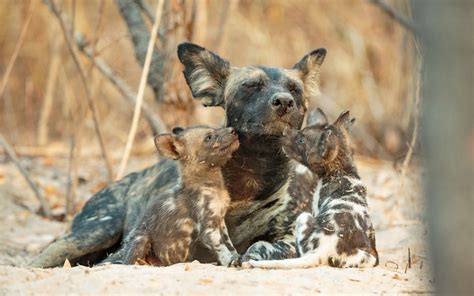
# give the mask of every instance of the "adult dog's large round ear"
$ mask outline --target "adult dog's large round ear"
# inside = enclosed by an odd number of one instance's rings
[[[325,48],[320,48],[312,51],[306,55],[297,63],[292,67],[301,73],[301,78],[304,84],[305,94],[308,98],[318,95],[320,93],[319,88],[319,75],[321,66],[324,61],[327,52]]]
[[[193,97],[201,101],[204,106],[225,106],[224,97],[223,97],[225,81],[230,73],[230,66],[229,62],[223,59],[216,54],[198,45],[191,43],[182,43],[178,45],[177,55],[180,61],[184,66],[183,73],[187,83],[191,90]]]

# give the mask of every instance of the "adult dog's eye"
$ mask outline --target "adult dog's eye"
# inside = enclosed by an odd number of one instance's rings
[[[249,81],[242,83],[243,86],[250,89],[257,89],[262,87],[263,86],[263,82],[259,80],[257,81]]]
[[[299,94],[300,92],[300,88],[295,84],[292,83],[288,85],[288,90],[294,95]]]

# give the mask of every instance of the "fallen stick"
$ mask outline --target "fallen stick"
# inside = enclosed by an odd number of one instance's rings
[[[8,142],[4,138],[2,134],[0,134],[0,145],[3,146],[4,150],[6,154],[13,162],[26,180],[38,199],[40,203],[40,209],[39,214],[52,220],[52,215],[50,211],[49,207],[44,197],[29,174],[23,167],[20,163],[14,151]]]

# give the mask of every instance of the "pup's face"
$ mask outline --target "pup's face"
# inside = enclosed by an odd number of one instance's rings
[[[171,159],[179,160],[185,165],[189,165],[203,167],[221,167],[232,157],[232,153],[239,148],[239,144],[238,137],[234,128],[223,128],[217,129],[201,126],[184,129],[178,127],[174,129],[172,133],[162,134],[155,138],[155,144],[159,152],[164,156]]]
[[[261,66],[233,67],[225,60],[213,53],[195,44],[183,43],[178,46],[178,57],[185,67],[183,73],[194,97],[202,101],[205,106],[220,106],[226,109],[226,125],[234,127],[240,133],[250,135],[272,135],[281,136],[284,130],[301,127],[306,110],[309,98],[319,93],[318,81],[319,71],[326,54],[326,49],[319,49],[312,51],[290,69],[277,68]]]
[[[287,131],[282,139],[282,147],[284,152],[291,158],[305,165],[312,171],[318,174],[322,174],[336,162],[341,162],[352,159],[352,153],[348,131],[355,119],[350,119],[348,111],[342,113],[334,123],[329,124],[326,116],[322,110],[318,109],[308,117],[308,126],[301,130],[291,130]]]

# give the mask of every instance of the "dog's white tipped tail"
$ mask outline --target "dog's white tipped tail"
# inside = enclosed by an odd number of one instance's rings
[[[308,268],[313,267],[319,265],[317,259],[312,256],[306,256],[304,257],[296,258],[280,260],[268,260],[258,261],[250,260],[249,263],[252,267],[262,268],[269,269],[289,269],[304,268]]]

